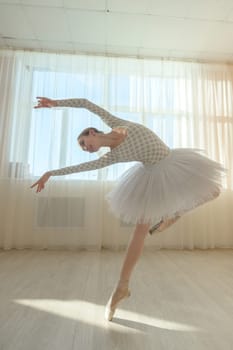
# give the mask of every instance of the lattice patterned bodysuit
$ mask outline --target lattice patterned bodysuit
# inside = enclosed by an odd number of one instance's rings
[[[57,106],[67,107],[84,108],[96,114],[112,129],[122,127],[127,130],[127,135],[122,143],[96,160],[55,170],[50,171],[51,175],[63,175],[102,168],[118,162],[127,162],[138,161],[144,164],[154,164],[167,156],[170,152],[169,147],[153,132],[151,130],[140,124],[121,119],[111,114],[104,109],[86,99],[68,99],[64,100],[57,100]]]

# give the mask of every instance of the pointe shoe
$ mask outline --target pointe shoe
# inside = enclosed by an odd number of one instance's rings
[[[115,291],[112,294],[106,306],[105,313],[105,319],[109,321],[112,321],[114,314],[118,305],[120,301],[130,296],[131,294],[127,286],[126,288],[118,287],[117,287]]]
[[[177,221],[180,217],[180,215],[179,217],[178,215],[173,218],[167,219],[166,221],[162,220],[157,224],[150,229],[149,232],[151,234],[157,231],[157,232],[161,232],[165,230]]]
[[[181,216],[175,216],[175,217],[168,219],[167,220],[162,222],[158,229],[158,232],[161,232],[165,230],[176,222],[180,217]]]
[[[161,220],[161,221],[150,228],[149,233],[152,235],[156,230],[157,232],[159,228],[163,222],[163,220]]]

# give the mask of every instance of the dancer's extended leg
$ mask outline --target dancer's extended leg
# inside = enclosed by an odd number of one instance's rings
[[[149,233],[152,234],[156,232],[162,232],[175,223],[181,216],[177,214],[176,216],[168,219],[163,220],[163,219],[158,223],[152,227],[150,228]],[[220,195],[220,189],[215,189],[217,190],[213,193],[213,197],[212,197],[205,202],[207,202],[212,200],[216,198]]]
[[[150,225],[148,224],[137,224],[131,240],[129,243],[126,254],[121,271],[120,275],[120,279],[115,290],[113,292],[110,298],[106,307],[105,317],[110,321],[112,320],[115,311],[118,303],[123,299],[130,296],[130,292],[128,288],[130,278],[133,270],[142,252],[144,245],[144,241],[149,229]]]

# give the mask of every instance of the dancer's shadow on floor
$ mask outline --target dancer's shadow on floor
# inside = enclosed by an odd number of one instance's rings
[[[180,326],[177,330],[177,328],[173,326],[173,327],[169,324],[165,324],[163,325],[158,323],[158,325],[147,323],[133,321],[129,319],[125,319],[114,317],[112,321],[111,322],[120,326],[139,331],[143,333],[148,333],[153,332],[153,334],[156,330],[159,332],[167,332],[165,333],[172,332],[176,332],[180,333],[181,332],[185,332],[186,334],[191,333],[197,333],[195,332],[201,333],[205,331],[203,329],[199,327],[191,326],[184,325],[183,330]]]
[[[115,317],[111,322],[119,325],[122,326],[136,330],[143,332],[148,332],[148,330],[154,330],[158,328],[159,329],[161,328],[156,326],[147,324],[140,322],[133,321],[128,319],[124,319]]]

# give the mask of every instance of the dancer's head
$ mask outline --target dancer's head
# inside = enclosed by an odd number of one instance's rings
[[[103,132],[93,127],[90,127],[85,129],[78,135],[77,140],[81,148],[85,151],[92,152],[90,153],[95,152],[99,150],[100,146],[98,135],[103,134]]]

